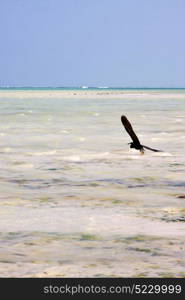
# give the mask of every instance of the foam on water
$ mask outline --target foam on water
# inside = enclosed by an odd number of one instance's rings
[[[51,222],[51,208],[40,208],[36,210],[32,208],[10,207],[8,213],[11,218],[5,220],[4,216],[1,221],[0,228],[1,232],[9,232],[10,225],[14,223],[14,228],[15,232],[28,231],[33,230],[31,231],[50,232],[61,232],[65,234],[73,232],[78,233],[83,232],[87,234],[97,234],[98,232],[106,238],[115,235],[127,236],[129,227],[129,234],[132,235],[142,234],[169,237],[179,236],[184,237],[184,226],[181,222],[175,226],[172,224],[163,223],[133,216],[125,215],[124,211],[119,211],[115,208],[106,208],[106,209],[95,207],[94,209],[86,207],[83,208],[83,210],[79,207],[69,207],[65,211],[61,208],[53,207],[52,212],[55,217]],[[164,211],[175,213],[173,209],[165,208]],[[62,225],[61,224],[61,219],[63,220]]]
[[[52,155],[55,155],[57,151],[55,150],[51,150],[53,151],[49,151],[37,152],[30,152],[26,153],[29,155],[42,156]]]

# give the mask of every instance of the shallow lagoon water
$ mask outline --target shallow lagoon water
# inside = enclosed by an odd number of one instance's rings
[[[1,235],[0,262],[1,276],[10,277],[137,277],[169,277],[185,276],[185,181],[184,177],[185,165],[184,147],[185,143],[185,91],[157,91],[149,91],[128,92],[118,98],[106,91],[108,95],[88,97],[88,90],[82,96],[75,91],[75,96],[47,97],[40,92],[34,96],[28,91],[19,96],[11,91],[8,96],[0,95],[1,116],[0,135],[0,147],[1,181],[0,194],[1,216],[0,227]],[[164,151],[159,153],[147,151],[141,156],[137,150],[128,149],[130,140],[120,121],[121,114],[125,114],[130,120],[142,143]]]

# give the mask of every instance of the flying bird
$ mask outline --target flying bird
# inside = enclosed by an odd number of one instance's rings
[[[127,116],[121,116],[121,121],[127,132],[130,136],[133,142],[129,143],[130,144],[130,148],[133,148],[137,150],[140,150],[141,154],[144,154],[144,150],[146,149],[156,152],[161,152],[161,150],[157,150],[144,145],[141,145],[141,144],[133,129],[131,124],[127,118],[125,117]]]

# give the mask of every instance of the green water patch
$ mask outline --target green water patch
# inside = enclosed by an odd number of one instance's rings
[[[128,247],[127,250],[142,252],[148,253],[152,253],[152,250],[147,248],[133,247]]]
[[[184,166],[184,164],[180,163],[170,163],[169,166],[172,167]]]
[[[8,232],[2,233],[1,231],[0,236],[2,242],[5,241],[10,241],[14,242],[15,240],[15,242],[20,240],[21,239],[25,239],[30,236],[30,233],[25,232],[21,232],[17,231],[19,232]]]
[[[0,233],[0,236],[2,243],[6,244],[7,243],[13,245],[20,243],[23,245],[30,247],[31,246],[41,246],[49,244],[58,241],[67,241],[80,240],[83,235],[83,234],[76,233],[78,234],[66,234],[55,232],[41,232],[34,231],[30,232],[16,232]],[[89,235],[89,241],[91,238],[91,240],[95,239],[95,236],[93,236]],[[88,236],[87,234],[87,238],[88,240]]]
[[[131,236],[122,238],[115,240],[118,242],[128,243],[137,242],[149,242],[163,239],[160,237],[153,236],[143,235],[134,235],[136,236]]]
[[[113,199],[112,204],[123,204],[123,201],[119,200],[114,200]]]
[[[100,184],[96,182],[93,182],[89,184],[89,186],[94,187],[100,186]]]
[[[131,189],[138,188],[144,188],[150,186],[147,184],[140,184],[130,185],[131,184],[127,185],[127,188]]]
[[[163,216],[165,217],[161,217],[160,220],[167,222],[185,222],[185,216],[181,217],[173,217]]]
[[[176,278],[176,276],[171,272],[160,272],[158,273],[159,277],[164,278]]]
[[[151,176],[147,176],[143,177],[137,177],[129,178],[132,180],[138,182],[148,182],[146,181],[151,182],[157,181],[156,180],[156,178]]]
[[[42,196],[44,197],[39,197],[38,200],[40,202],[48,202],[53,198],[46,196]]]
[[[106,197],[98,199],[101,201],[99,202],[109,202],[113,204],[124,204],[124,201],[120,200],[121,199],[116,199],[113,197]]]
[[[79,239],[83,241],[92,241],[99,240],[99,237],[95,235],[89,234],[82,234]]]
[[[148,273],[146,272],[140,272],[142,273],[138,273],[135,277],[140,278],[144,278],[148,277]]]
[[[150,255],[151,256],[167,256],[169,255],[162,252],[160,251],[163,249],[156,248],[153,244],[153,247],[151,247],[150,243],[144,243],[139,247],[135,244],[133,242],[133,246],[126,247],[126,250],[131,251],[137,252]]]
[[[11,264],[16,264],[16,262],[12,260],[0,259],[0,263]]]
[[[168,207],[163,210],[165,211],[162,211],[162,214],[159,219],[163,221],[170,222],[185,222],[185,208],[183,207],[178,207],[174,206],[176,207]]]
[[[86,199],[82,202],[81,207],[85,207],[90,206],[94,208],[95,207],[105,207],[122,206],[131,206],[139,204],[137,202],[132,200],[130,201],[127,200],[121,196],[115,197],[117,196],[107,197],[96,197],[92,196],[94,197],[89,197],[87,202],[87,199]],[[80,196],[79,199],[80,200],[81,200]]]

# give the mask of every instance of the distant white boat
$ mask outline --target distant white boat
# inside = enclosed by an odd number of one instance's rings
[[[82,86],[83,89],[88,89],[88,86]]]

